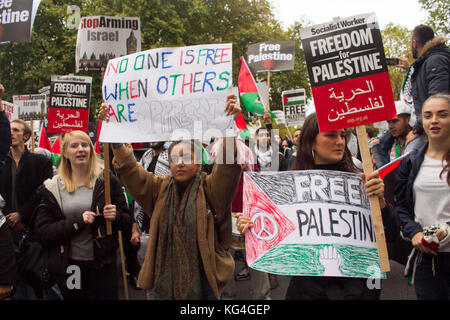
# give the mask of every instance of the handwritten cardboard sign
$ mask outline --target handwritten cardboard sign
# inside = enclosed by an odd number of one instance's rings
[[[54,133],[63,133],[75,130],[81,130],[88,133],[89,112],[92,77],[68,76],[61,76],[55,75],[51,77],[50,94],[50,102],[48,112],[48,120],[47,131]]]
[[[108,60],[141,51],[141,43],[140,18],[136,17],[93,16],[81,18],[77,36],[76,53],[76,71],[105,71]]]
[[[396,118],[394,99],[387,68],[381,35],[375,14],[364,14],[301,29],[301,36],[320,129],[320,131],[328,131],[367,124]]]
[[[359,175],[335,171],[308,170],[306,171],[269,172],[246,172],[244,176],[244,199],[243,214],[253,220],[254,226],[246,235],[246,251],[247,263],[251,268],[270,273],[290,275],[357,277],[371,277],[376,278],[385,277],[380,271],[376,241],[369,202],[365,194],[363,183]]]
[[[226,116],[224,112],[227,94],[231,93],[232,85],[232,44],[210,44],[185,47],[152,49],[112,60],[109,60],[102,86],[103,98],[108,107],[110,120],[103,125],[100,138],[101,142],[141,142],[178,140],[180,137],[207,140],[205,136],[219,137],[226,135],[226,129],[233,128],[233,120],[231,116]]]

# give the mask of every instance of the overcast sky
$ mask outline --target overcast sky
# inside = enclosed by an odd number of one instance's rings
[[[335,17],[339,17],[343,18],[360,14],[375,12],[381,30],[390,22],[404,26],[411,30],[417,25],[425,22],[427,15],[425,11],[421,9],[418,0],[374,0],[370,1],[364,0],[270,0],[273,4],[275,16],[281,21],[286,29],[293,23],[303,16],[315,24],[319,24],[330,21]]]

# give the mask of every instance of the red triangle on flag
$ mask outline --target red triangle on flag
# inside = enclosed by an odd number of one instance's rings
[[[247,125],[242,115],[242,113],[240,113],[238,117],[235,120],[236,127],[238,128],[240,132],[245,130],[247,129]]]
[[[241,62],[241,67],[238,78],[238,85],[239,91],[242,95],[242,93],[252,92],[257,93],[258,91],[254,78],[243,57],[240,58]]]
[[[98,124],[97,128],[97,132],[95,148],[96,154],[99,155],[101,154],[100,145],[99,139],[101,130],[102,128],[102,121],[99,121]]]
[[[52,147],[47,135],[44,125],[42,125],[41,132],[40,134],[38,147],[48,150],[51,152],[52,151]]]
[[[246,174],[244,174],[243,216],[252,218],[254,227],[246,233],[246,256],[247,262],[250,267],[252,263],[278,244],[282,241],[295,230],[295,226],[271,200],[267,196],[255,182]]]
[[[377,169],[377,170],[379,173],[380,178],[383,179],[391,172],[397,168],[401,163],[409,154],[409,152],[408,152],[397,158],[385,165]]]
[[[52,146],[51,152],[57,154],[61,154],[60,143],[60,136],[58,136],[58,137],[55,141]]]

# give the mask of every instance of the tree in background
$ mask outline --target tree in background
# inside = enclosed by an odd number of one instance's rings
[[[450,2],[447,0],[419,0],[421,7],[428,12],[429,17],[426,23],[433,28],[436,34],[440,34],[448,36],[450,33]]]
[[[269,0],[135,0],[131,1],[115,0],[94,1],[90,0],[41,0],[33,28],[31,43],[20,43],[4,44],[0,46],[0,62],[2,66],[0,73],[0,81],[7,88],[3,99],[12,101],[12,95],[36,93],[41,88],[50,84],[51,75],[75,74],[75,53],[77,32],[77,26],[73,26],[74,20],[74,12],[68,10],[69,6],[76,6],[81,17],[99,15],[141,17],[142,50],[154,48],[212,43],[233,43],[233,81],[236,86],[240,66],[239,57],[246,56],[248,44],[271,40],[288,40],[289,36],[274,17]],[[90,119],[95,119],[96,111],[102,100],[101,89],[101,74],[97,72],[80,72],[76,74],[93,77],[90,115]],[[307,82],[306,73],[302,78]],[[292,87],[297,86],[293,82]]]
[[[407,28],[402,26],[389,23],[384,30],[381,31],[385,53],[385,56],[391,58],[396,58],[400,56],[406,56],[411,64],[413,60],[411,52],[411,31]],[[400,100],[400,93],[405,74],[404,70],[392,66],[388,66],[389,75],[390,75],[391,84],[395,100]]]

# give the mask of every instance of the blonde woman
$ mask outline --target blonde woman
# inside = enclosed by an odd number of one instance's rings
[[[44,183],[40,190],[41,202],[38,208],[34,233],[38,238],[49,250],[50,269],[51,273],[56,279],[66,300],[118,300],[116,260],[117,240],[117,230],[131,227],[131,216],[128,210],[126,200],[119,181],[111,173],[111,205],[105,205],[104,183],[103,172],[95,153],[94,147],[88,135],[80,130],[65,134],[62,143],[62,155],[58,170],[58,174]],[[113,235],[106,236],[106,221],[111,221],[113,228]]]

